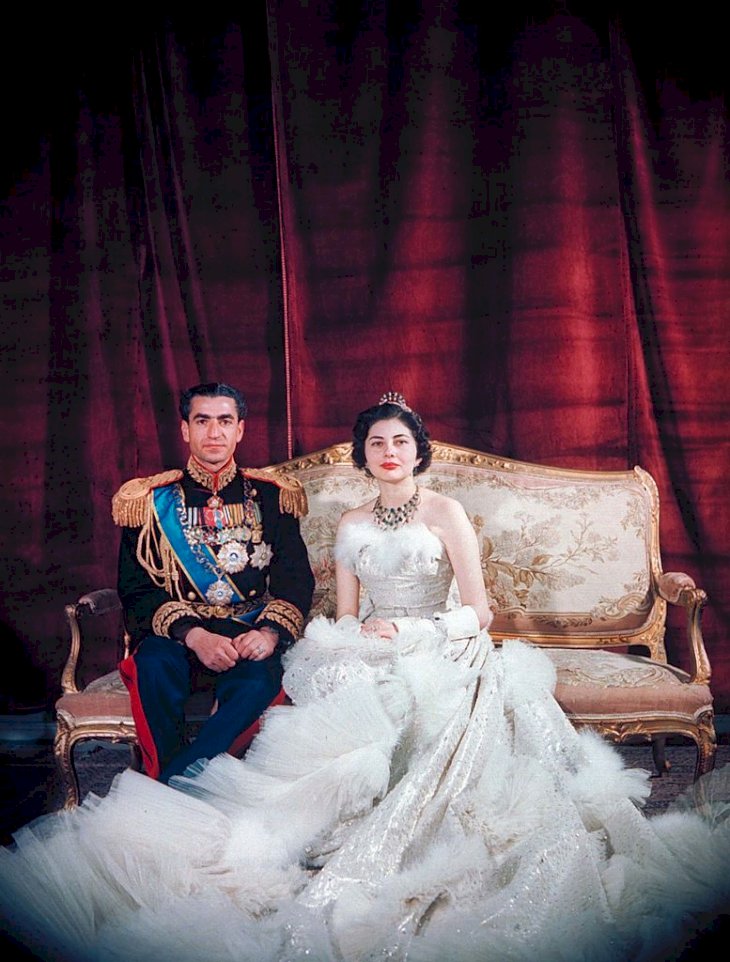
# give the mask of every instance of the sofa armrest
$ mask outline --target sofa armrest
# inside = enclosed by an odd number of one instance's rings
[[[666,572],[659,575],[657,579],[657,589],[659,594],[663,599],[672,604],[678,604],[680,594],[685,588],[696,588],[694,580],[687,574],[683,572]]]
[[[77,607],[87,606],[91,615],[101,615],[112,611],[121,609],[121,601],[117,591],[111,588],[103,588],[88,593],[78,598]]]
[[[709,684],[711,676],[711,667],[704,644],[701,627],[701,616],[702,610],[707,601],[707,596],[704,590],[697,588],[694,581],[688,574],[680,572],[667,572],[660,575],[657,580],[657,588],[660,596],[670,604],[682,606],[687,610],[687,627],[691,661],[690,679],[692,683]]]
[[[65,606],[65,615],[70,631],[69,653],[61,676],[61,687],[64,694],[76,694],[79,690],[76,677],[76,673],[82,644],[82,633],[80,617],[84,615],[98,616],[121,609],[121,602],[116,589],[105,588],[90,592],[80,597],[76,603]],[[124,641],[125,653],[127,653],[129,642],[125,631]]]

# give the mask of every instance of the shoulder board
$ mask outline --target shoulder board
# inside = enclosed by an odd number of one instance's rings
[[[251,480],[268,482],[277,486],[279,490],[279,507],[282,512],[291,514],[297,518],[305,517],[308,512],[308,506],[306,492],[302,484],[297,478],[265,469],[242,468],[241,472],[243,476]]]
[[[150,517],[151,501],[150,494],[157,488],[179,481],[183,476],[183,470],[175,469],[144,478],[135,478],[124,483],[112,498],[112,514],[114,522],[118,525],[128,527],[142,527]]]

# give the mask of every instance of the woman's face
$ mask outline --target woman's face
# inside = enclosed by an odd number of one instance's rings
[[[418,457],[416,441],[409,427],[398,418],[376,421],[370,428],[364,446],[366,465],[375,479],[388,482],[397,482],[413,476],[414,469],[422,460]]]

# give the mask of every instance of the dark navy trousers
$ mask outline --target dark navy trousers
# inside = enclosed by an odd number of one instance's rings
[[[276,653],[262,661],[240,660],[235,666],[221,673],[214,673],[205,668],[185,646],[171,639],[149,634],[141,642],[135,651],[120,663],[120,673],[130,693],[137,734],[147,774],[165,783],[174,775],[183,773],[188,766],[199,759],[210,759],[241,742],[241,736],[281,694],[282,670],[280,656]],[[185,705],[191,693],[196,671],[214,679],[217,708],[206,720],[195,740],[188,744],[185,733]]]

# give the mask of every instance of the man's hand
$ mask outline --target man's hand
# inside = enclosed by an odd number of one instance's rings
[[[223,672],[234,666],[240,658],[232,639],[209,631],[201,627],[194,627],[186,634],[184,644],[193,652],[204,666],[215,672]]]
[[[239,635],[233,639],[233,644],[240,658],[259,661],[268,658],[273,654],[279,639],[276,631],[268,627],[264,627],[260,629],[253,629]]]

